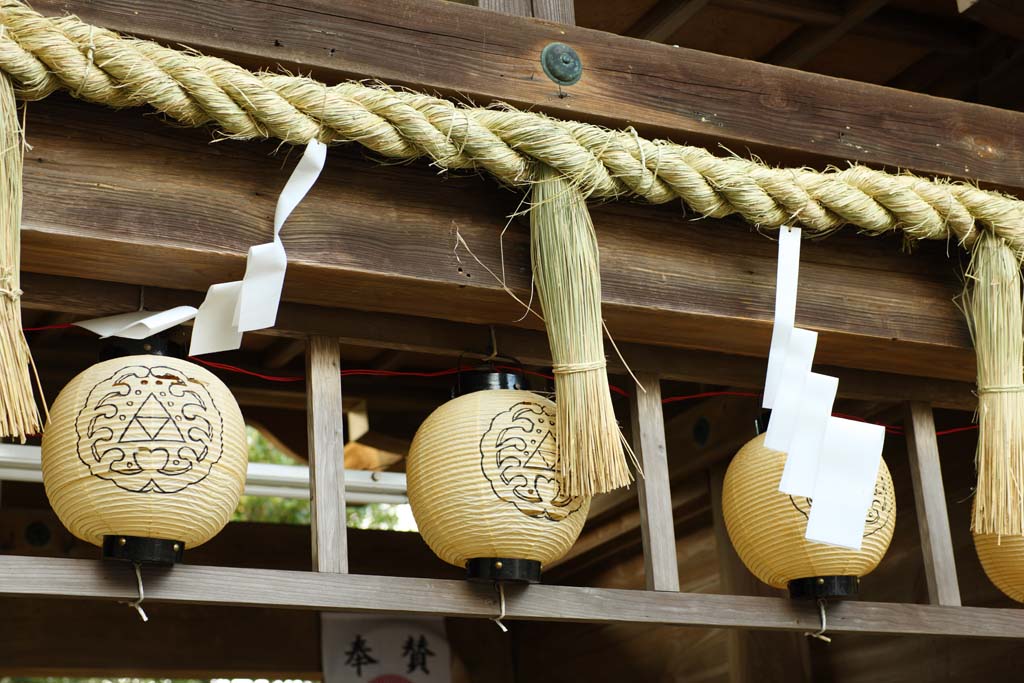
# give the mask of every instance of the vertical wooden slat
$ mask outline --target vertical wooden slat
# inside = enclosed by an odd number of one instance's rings
[[[955,564],[932,408],[928,404],[919,402],[908,402],[905,407],[904,428],[906,435],[915,500],[930,603],[943,606],[961,606],[961,600]]]
[[[340,350],[336,338],[314,336],[309,338],[306,353],[306,376],[307,420],[309,451],[312,549],[314,570],[322,572],[347,573],[348,567],[345,502],[344,497],[344,466],[343,417],[340,371]]]
[[[800,633],[731,629],[728,633],[728,662],[730,683],[760,683],[764,681],[808,682],[813,679],[807,638]],[[713,528],[719,569],[720,589],[723,594],[768,597],[778,597],[784,593],[758,581],[743,564],[732,545],[723,518],[721,501],[724,478],[728,462],[719,462],[709,471],[709,491],[711,500]]]
[[[632,426],[632,447],[643,468],[644,475],[637,478],[647,590],[679,591],[679,578],[664,425],[659,376],[651,374],[640,374],[637,378],[646,391],[638,389],[634,392],[631,412]]]
[[[573,0],[532,0],[533,11],[533,15],[537,18],[566,24],[575,25],[575,21],[574,4]]]
[[[480,8],[512,15],[523,16],[532,16],[532,7],[531,0],[479,0],[478,5]]]

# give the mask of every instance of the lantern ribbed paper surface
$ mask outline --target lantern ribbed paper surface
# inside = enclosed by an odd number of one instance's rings
[[[974,543],[978,557],[990,581],[1006,595],[1017,602],[1024,602],[1024,537],[1016,536],[1004,536],[1000,538],[993,534],[974,534]]]
[[[247,441],[243,419],[233,395],[219,379],[199,366],[176,358],[151,355],[117,358],[94,365],[70,381],[53,404],[42,442],[42,469],[47,495],[60,520],[76,537],[100,546],[104,535],[122,535],[182,541],[187,549],[203,544],[222,529],[236,507],[244,487],[247,465]]]
[[[470,393],[452,400],[435,410],[419,428],[410,449],[407,462],[408,497],[418,526],[425,541],[440,558],[456,566],[464,566],[470,558],[500,557],[536,560],[543,565],[564,555],[576,540],[584,524],[589,507],[589,498],[571,498],[563,493],[558,468],[554,402],[536,394],[517,390],[489,390]]]
[[[811,504],[809,499],[782,493],[778,489],[786,457],[784,453],[764,447],[763,433],[742,447],[731,462],[724,481],[722,499],[723,515],[730,538],[741,560],[758,579],[776,588],[785,588],[790,580],[820,576],[864,576],[876,567],[886,552],[894,532],[896,509],[892,482],[887,466],[882,462],[876,482],[875,495],[866,518],[862,549],[857,551],[811,542],[804,538]]]

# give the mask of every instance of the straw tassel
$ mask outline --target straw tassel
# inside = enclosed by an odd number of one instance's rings
[[[0,437],[17,439],[24,443],[27,436],[38,434],[41,430],[40,417],[33,393],[30,375],[31,355],[22,329],[20,275],[20,229],[22,198],[23,143],[13,88],[9,78],[3,75],[0,79],[0,134],[2,141],[0,157],[0,229],[3,233],[0,243]]]
[[[1003,239],[985,230],[975,245],[968,273],[968,289],[965,295],[965,312],[977,355],[979,434],[976,459],[978,477],[972,527],[975,534],[1022,535],[1024,516],[1024,399],[1024,340],[1020,264],[1016,256]]]
[[[629,450],[616,421],[606,372],[602,329],[599,257],[596,237],[584,197],[580,190],[547,165],[538,165],[537,180],[532,190],[531,225],[531,249],[534,277],[544,315],[554,366],[560,468],[565,489],[570,496],[590,496],[628,485],[632,478],[625,456]]]

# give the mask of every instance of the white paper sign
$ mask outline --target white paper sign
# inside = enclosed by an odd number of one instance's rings
[[[321,634],[324,680],[340,683],[359,682],[372,683],[451,683],[450,651],[442,619],[393,619],[343,614],[322,614],[321,619]]]
[[[838,418],[830,417],[826,429],[824,442],[818,465],[813,497],[806,533],[807,540],[857,550],[861,549],[866,516],[874,495],[874,489],[880,465],[885,433],[884,426]]]
[[[804,386],[811,369],[817,340],[817,333],[799,328],[793,328],[785,352],[785,357],[778,380],[780,389],[769,422],[765,438],[765,447],[787,453],[799,424],[800,407],[803,396]]]
[[[782,378],[783,365],[785,361],[786,351],[795,322],[795,312],[797,296],[801,234],[801,229],[784,226],[779,230],[779,246],[776,289],[775,314],[762,407],[770,409],[774,408]]]
[[[98,335],[102,338],[117,337],[139,340],[153,335],[192,319],[197,314],[197,309],[191,306],[180,306],[167,310],[158,312],[148,311],[137,311],[81,321],[74,324]]]
[[[196,318],[189,355],[198,355],[236,349],[240,347],[243,332],[271,327],[275,324],[287,267],[287,256],[280,238],[280,231],[287,218],[316,182],[326,160],[326,145],[316,140],[311,140],[278,199],[275,212],[272,242],[251,247],[248,253],[245,273],[241,281],[220,284],[211,286]]]
[[[796,425],[787,451],[787,457],[779,488],[781,492],[796,496],[813,497],[819,461],[824,441],[826,428],[831,415],[838,387],[838,378],[810,372],[800,393],[796,413]]]

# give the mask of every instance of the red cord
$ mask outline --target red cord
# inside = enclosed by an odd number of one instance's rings
[[[72,323],[61,323],[34,327],[23,327],[23,332],[32,332],[49,330],[66,329],[70,328],[74,326]]]
[[[413,371],[398,371],[371,369],[349,369],[341,370],[340,376],[405,377],[437,378],[457,374],[461,369],[456,367],[431,372]],[[245,375],[272,382],[283,383],[301,382],[306,379],[302,375],[271,375],[224,363],[193,357],[190,360],[214,369]],[[662,404],[668,404],[706,398],[726,396],[750,398],[758,398],[761,394],[749,392],[722,390],[667,397],[662,399]],[[514,366],[495,366],[497,370],[521,372],[528,375],[554,381],[553,375]],[[72,328],[74,323],[61,323],[57,324],[23,328],[23,332],[32,332]],[[935,432],[937,437],[977,430],[979,425],[968,425]],[[887,434],[900,436],[904,434],[903,426],[882,424]],[[620,396],[629,397],[630,393],[620,387],[609,384],[610,390]],[[864,422],[868,421],[857,416],[833,412],[833,416]]]

